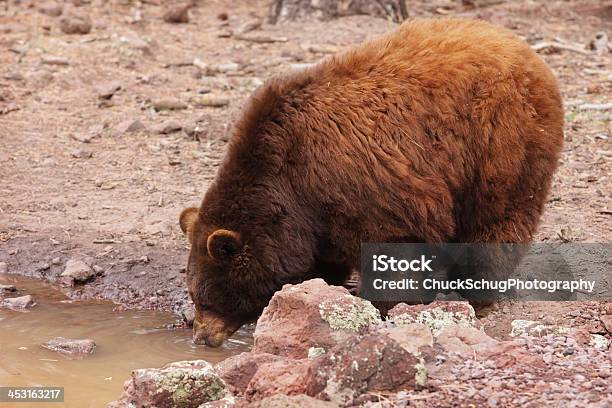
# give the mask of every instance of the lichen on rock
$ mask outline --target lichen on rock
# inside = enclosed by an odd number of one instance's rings
[[[180,406],[185,405],[190,399],[193,393],[197,392],[201,395],[205,402],[220,399],[224,397],[226,388],[224,382],[214,372],[210,365],[200,366],[196,367],[183,364],[177,364],[173,363],[167,366],[167,372],[153,372],[151,376],[160,391],[165,391],[171,394],[174,403]]]
[[[511,322],[511,331],[510,336],[514,337],[521,336],[531,336],[540,337],[551,334],[556,335],[560,335],[569,333],[570,329],[566,327],[554,325],[547,325],[534,321],[528,320],[516,319]]]
[[[368,301],[357,298],[351,295],[345,295],[340,298],[325,300],[319,304],[319,311],[321,318],[329,324],[332,329],[337,330],[346,330],[354,332],[358,332],[372,323],[380,319],[380,312]]]
[[[428,373],[427,369],[425,365],[425,360],[421,357],[420,360],[415,366],[416,371],[415,376],[415,384],[418,386],[423,387],[427,384]]]
[[[589,345],[590,345],[596,348],[604,350],[607,350],[609,346],[609,341],[604,336],[597,334],[591,334]]]
[[[445,329],[453,326],[466,327],[476,327],[477,323],[475,311],[469,304],[461,310],[454,310],[451,308],[445,308],[441,306],[437,306],[414,312],[408,313],[397,314],[393,316],[394,323],[399,326],[415,323],[420,323],[426,325],[431,331],[435,338]]]
[[[224,382],[209,363],[203,360],[173,362],[161,368],[138,369],[132,372],[132,378],[124,384],[124,392],[119,400],[109,404],[109,407],[121,407],[132,406],[136,408],[141,408],[153,406],[162,407],[195,408],[204,403],[221,399],[230,395]]]
[[[325,349],[321,347],[310,347],[308,350],[308,359],[313,359],[321,355],[325,354]]]

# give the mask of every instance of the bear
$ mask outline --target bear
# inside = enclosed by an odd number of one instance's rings
[[[308,67],[269,79],[254,92],[232,128],[226,154],[199,208],[186,208],[180,215],[180,225],[191,245],[186,276],[188,291],[195,305],[194,342],[216,347],[243,324],[256,319],[273,295],[281,286],[319,277],[331,284],[341,284],[359,264],[361,242],[479,243],[529,243],[537,228],[563,143],[563,107],[556,80],[544,61],[522,40],[509,31],[484,22],[455,19],[416,19],[404,23],[393,31]]]

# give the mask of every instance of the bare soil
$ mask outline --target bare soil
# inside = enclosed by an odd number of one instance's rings
[[[125,307],[162,309],[182,313],[190,308],[183,279],[188,248],[177,222],[181,208],[198,204],[215,173],[226,146],[228,132],[246,97],[266,78],[299,64],[312,63],[332,53],[394,28],[394,24],[383,19],[360,15],[323,22],[314,20],[270,26],[265,21],[268,1],[199,1],[190,12],[190,23],[173,25],[162,20],[165,10],[178,2],[102,0],[66,2],[62,17],[50,16],[42,1],[0,1],[0,262],[7,262],[8,272],[56,280],[68,259],[81,259],[97,266],[98,276],[88,284],[71,288],[70,295],[75,298],[106,297]],[[463,6],[461,1],[408,1],[411,16],[455,16],[484,19],[510,29],[535,46],[552,41],[569,47],[545,47],[540,51],[557,76],[566,105],[565,146],[537,241],[611,242],[612,236],[612,169],[611,110],[587,105],[609,103],[612,92],[612,55],[608,50],[598,51],[585,48],[600,32],[612,34],[612,4],[604,1],[506,1],[486,7]],[[598,303],[501,304],[484,319],[490,334],[506,336],[511,319],[535,319],[550,316],[571,325],[593,325]],[[65,34],[60,30],[61,18],[75,14],[89,17],[93,27],[89,34]],[[272,42],[254,42],[239,38],[245,24],[264,20],[263,26],[246,34]],[[203,106],[203,99],[228,98],[228,105],[217,107]],[[170,97],[177,110],[155,109]],[[110,99],[99,97],[119,87]],[[163,127],[188,129],[164,133]]]

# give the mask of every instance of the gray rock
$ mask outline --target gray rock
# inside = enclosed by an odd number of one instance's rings
[[[44,56],[41,58],[41,62],[46,65],[62,66],[66,66],[70,65],[70,61],[65,58],[56,56]]]
[[[113,133],[116,136],[121,136],[128,133],[134,133],[145,129],[145,126],[138,120],[127,119],[121,122],[115,126]]]
[[[89,150],[83,149],[76,149],[71,152],[71,156],[74,158],[83,159],[91,158],[93,156],[93,152]]]
[[[121,82],[117,81],[112,81],[98,84],[95,88],[97,94],[100,99],[110,99],[118,91],[122,88]]]
[[[72,259],[67,261],[65,269],[60,276],[71,279],[75,282],[85,282],[95,276],[95,272],[86,264],[82,261]]]
[[[54,1],[46,1],[48,2],[44,2],[38,6],[38,11],[42,14],[47,15],[52,17],[56,17],[60,16],[63,12],[63,6],[60,4]]]
[[[0,284],[0,298],[1,298],[7,295],[16,293],[17,292],[17,288],[13,285],[10,285]]]
[[[36,305],[35,299],[30,295],[26,295],[24,296],[9,298],[4,299],[0,304],[0,308],[4,308],[16,311],[24,311]]]
[[[195,311],[194,306],[190,304],[190,305],[186,306],[182,311],[182,316],[184,321],[187,326],[193,326],[193,324],[195,317]]]
[[[183,130],[185,134],[194,140],[199,141],[203,139],[208,135],[209,131],[207,124],[195,122],[191,122],[183,126]]]
[[[92,23],[88,16],[72,14],[74,15],[63,16],[60,20],[60,30],[66,34],[88,34],[92,28]]]
[[[96,344],[92,339],[69,339],[61,337],[57,337],[50,340],[43,344],[42,347],[59,353],[73,357],[81,357],[92,354],[95,350]]]
[[[174,120],[168,120],[154,127],[154,132],[160,134],[167,134],[179,131],[182,129],[182,125],[176,121]]]

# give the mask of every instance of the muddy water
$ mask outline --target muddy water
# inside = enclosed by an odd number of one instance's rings
[[[39,281],[12,276],[0,275],[0,284],[14,284],[24,294],[32,294],[39,303],[27,313],[0,310],[0,386],[56,386],[65,388],[65,403],[0,403],[0,408],[34,406],[39,408],[50,407],[105,407],[108,402],[117,398],[121,393],[124,380],[129,378],[131,370],[138,368],[159,367],[172,361],[192,359],[202,359],[214,363],[251,348],[252,334],[242,328],[222,348],[214,349],[194,345],[191,341],[191,331],[187,329],[167,329],[176,320],[172,314],[149,311],[112,311],[115,307],[111,302],[91,301],[71,301],[55,288]],[[92,338],[97,344],[94,354],[80,360],[71,360],[57,353],[42,348],[41,344],[56,336],[79,339]]]

